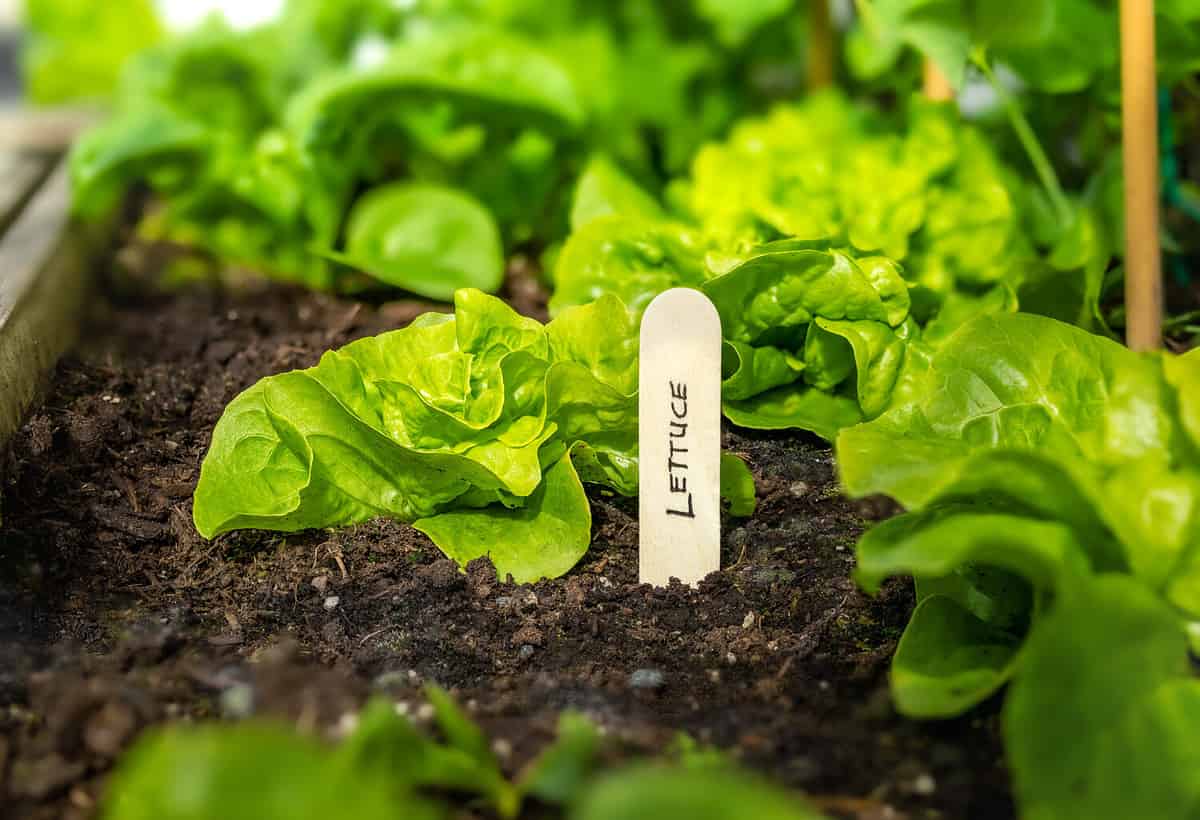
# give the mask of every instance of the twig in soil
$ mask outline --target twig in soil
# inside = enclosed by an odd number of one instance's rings
[[[314,556],[312,567],[315,571],[319,559],[318,554],[321,548],[325,548],[326,555],[333,558],[339,570],[343,581],[348,580],[349,576],[343,559],[343,555],[340,547],[333,546],[331,542],[325,542],[318,545],[314,550]]]
[[[141,512],[140,505],[137,499],[135,489],[132,482],[125,476],[118,473],[110,469],[109,473],[110,478],[124,493],[134,513],[139,515]]]
[[[370,639],[390,630],[398,628],[397,625],[389,625],[373,631],[365,636],[360,641],[360,647],[365,645]]]
[[[842,612],[851,594],[847,593],[837,606],[829,610],[801,633],[797,649],[793,657],[805,658],[814,651],[830,625]]]
[[[211,557],[218,547],[219,542],[213,541],[204,551],[181,570],[172,584],[177,588],[181,587],[181,582],[184,576],[190,573],[203,561]],[[182,515],[186,515],[182,510],[182,505],[175,505],[172,510]]]
[[[732,570],[736,568],[741,565],[746,555],[747,545],[743,543],[741,550],[737,559],[734,564],[727,568],[728,570]]]

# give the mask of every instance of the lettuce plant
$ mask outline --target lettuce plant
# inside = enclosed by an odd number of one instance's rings
[[[1023,185],[996,159],[978,133],[957,123],[945,108],[917,105],[907,134],[890,133],[883,122],[830,93],[737,126],[728,142],[706,146],[695,158],[692,177],[672,188],[673,211],[658,204],[604,159],[592,161],[578,183],[572,217],[573,233],[555,257],[552,313],[611,292],[638,311],[669,286],[692,286],[709,294],[721,315],[725,337],[724,410],[735,424],[760,429],[803,428],[832,440],[840,429],[877,416],[906,398],[912,379],[946,335],[973,314],[1016,310],[1018,288],[1049,265],[1028,238],[1017,212]],[[1079,241],[1076,255],[1060,260],[1059,268],[1070,268],[1092,249]]]
[[[502,578],[509,573],[520,583],[567,572],[589,548],[591,516],[583,481],[631,496],[637,490],[637,319],[613,296],[565,312],[548,325],[520,316],[499,299],[468,288],[455,294],[455,314],[426,313],[406,328],[358,341],[324,355],[317,366],[264,378],[232,401],[216,426],[195,493],[193,520],[204,537],[244,528],[290,531],[355,524],[383,515],[412,523],[460,565],[487,553]],[[736,514],[752,513],[754,488],[744,463],[726,457],[723,483]]]
[[[933,354],[915,383],[912,401],[838,435],[837,456],[842,479],[851,494],[887,493],[911,510],[867,532],[858,545],[858,579],[870,591],[890,575],[907,574],[916,580],[918,603],[893,658],[892,685],[898,709],[911,716],[933,718],[960,714],[1015,679],[1005,714],[1005,729],[1018,795],[1029,817],[1188,817],[1195,811],[1200,794],[1186,737],[1200,726],[1200,686],[1188,677],[1186,625],[1200,620],[1200,452],[1196,411],[1200,396],[1200,355],[1135,354],[1112,341],[1044,317],[1020,314],[976,317],[950,336]],[[1156,762],[1132,771],[1119,762],[1114,749],[1135,744]]]

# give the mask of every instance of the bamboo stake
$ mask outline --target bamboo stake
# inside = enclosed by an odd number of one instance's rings
[[[944,102],[954,99],[954,91],[949,81],[944,74],[933,61],[927,58],[924,62],[923,75],[923,90],[925,97],[933,101]]]
[[[829,0],[809,0],[809,40],[807,70],[809,91],[827,88],[833,84],[834,76],[834,33],[831,20]]]
[[[1159,238],[1159,199],[1154,5],[1152,0],[1120,0],[1121,26],[1122,132],[1125,191],[1127,345],[1135,351],[1161,348],[1163,312],[1161,257]]]

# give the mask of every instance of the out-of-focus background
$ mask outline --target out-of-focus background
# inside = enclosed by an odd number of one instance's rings
[[[155,4],[162,18],[173,28],[190,28],[214,12],[221,12],[234,27],[246,27],[269,20],[280,11],[282,0],[158,0]],[[18,69],[18,53],[21,37],[21,23],[23,0],[0,0],[0,107],[14,106],[21,93],[21,85]]]

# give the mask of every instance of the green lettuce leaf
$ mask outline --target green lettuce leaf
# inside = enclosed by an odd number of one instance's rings
[[[748,776],[736,772],[717,769],[676,770],[642,767],[611,775],[597,783],[585,793],[571,816],[572,820],[638,820],[642,818],[688,818],[692,820],[733,820],[752,817],[756,820],[820,820],[821,816],[798,799],[769,787]]]
[[[851,397],[830,393],[816,389],[789,385],[773,389],[745,400],[722,402],[723,414],[735,425],[749,429],[769,430],[801,429],[810,431],[830,441],[834,440],[842,429],[855,425],[862,421],[862,414],[857,402]]]
[[[1169,390],[1163,378],[1161,360],[1136,354],[1109,340],[1047,318],[1021,314],[980,316],[970,321],[935,351],[924,379],[925,395],[915,404],[897,409],[870,423],[845,431],[837,442],[843,483],[856,495],[878,492],[890,494],[907,506],[920,506],[964,477],[964,467],[971,455],[983,449],[1016,448],[1112,468],[1146,457],[1174,453],[1181,434],[1170,409]]]
[[[363,820],[381,820],[395,816],[396,807],[403,804],[405,816],[420,820],[432,820],[440,816],[438,806],[411,792],[389,772],[352,767],[312,739],[301,738],[286,729],[254,725],[232,727],[213,724],[196,727],[177,727],[148,734],[123,758],[106,792],[103,816],[108,820],[202,820],[215,817],[244,820],[268,817],[285,817],[315,820],[349,811]]]
[[[756,254],[729,272],[706,281],[701,288],[712,300],[721,316],[723,333],[727,339],[753,344],[762,340],[770,333],[806,325],[818,316],[830,319],[871,319],[893,326],[899,325],[907,315],[909,306],[907,287],[893,266],[876,258],[857,260],[844,253],[807,250],[773,252],[766,250]]]
[[[729,501],[729,513],[735,517],[749,517],[754,514],[756,507],[756,489],[754,479],[748,465],[737,455],[722,452],[720,460],[720,496]]]
[[[547,577],[559,577],[571,569],[586,552],[590,543],[591,515],[589,502],[568,454],[546,471],[539,486],[517,509],[495,508],[454,510],[414,521],[413,526],[428,536],[447,556],[464,565],[481,556],[489,557],[500,578],[511,576],[516,583],[528,583]]]
[[[559,254],[555,271],[555,291],[550,302],[551,316],[569,306],[590,303],[605,294],[612,294],[640,314],[656,295],[672,287],[701,284],[707,276],[703,260],[703,248],[696,233],[685,226],[667,222],[650,222],[616,213],[592,219],[571,235]]]
[[[793,383],[799,379],[806,366],[805,362],[796,356],[782,349],[767,345],[757,347],[743,342],[725,341],[722,350],[722,395],[725,400],[733,401],[748,399],[779,386]]]
[[[1186,636],[1174,613],[1147,589],[1128,578],[1109,576],[1065,587],[1056,609],[1037,624],[1027,644],[1020,674],[1010,692],[1004,715],[1004,735],[1016,793],[1024,816],[1032,818],[1191,818],[1200,808],[1200,749],[1194,739],[1200,728],[1200,689],[1188,661]]]
[[[473,198],[455,189],[425,184],[393,183],[369,191],[355,204],[348,217],[345,251],[332,257],[387,283],[432,299],[449,300],[459,288],[473,288],[494,293],[503,282],[504,257],[500,234],[489,212]]]
[[[596,155],[590,159],[576,185],[570,216],[571,230],[578,230],[596,218],[612,215],[617,215],[631,219],[658,220],[665,217],[664,211],[655,199],[624,173],[611,159],[604,155]]]
[[[729,46],[737,46],[758,29],[772,20],[776,20],[793,9],[793,4],[788,0],[693,0],[698,13],[713,24],[721,41]]]
[[[147,177],[158,190],[170,190],[182,185],[193,165],[207,161],[209,133],[203,128],[179,117],[165,107],[148,105],[134,113],[117,117],[80,137],[70,155],[70,172],[74,192],[73,209],[84,216],[96,217],[113,208],[124,194],[130,178]]]

